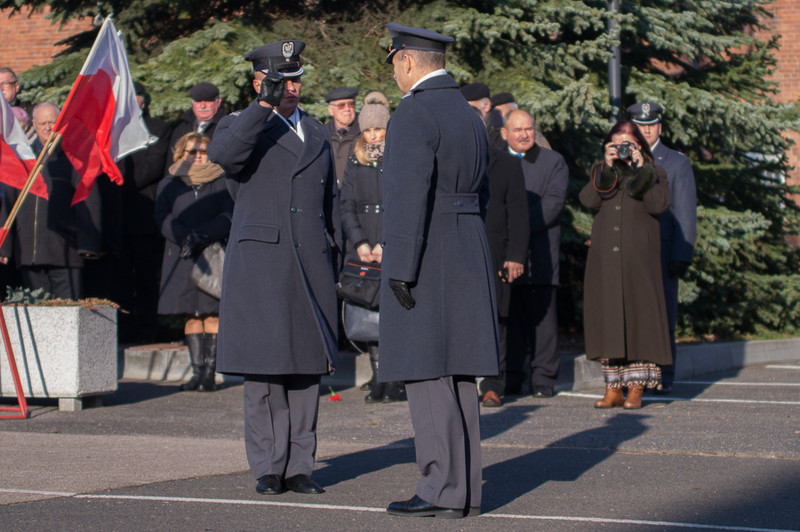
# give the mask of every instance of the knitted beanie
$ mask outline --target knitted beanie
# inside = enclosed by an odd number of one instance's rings
[[[371,128],[377,128],[386,129],[390,117],[388,109],[384,105],[375,103],[366,103],[360,112],[358,118],[358,122],[361,132]]]

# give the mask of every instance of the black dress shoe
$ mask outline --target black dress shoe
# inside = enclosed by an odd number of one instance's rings
[[[281,479],[279,475],[273,474],[269,474],[263,476],[258,479],[258,483],[255,490],[259,493],[269,495],[276,495],[285,492]]]
[[[661,384],[656,387],[653,391],[656,395],[668,395],[672,393],[672,387],[668,385]]]
[[[399,501],[391,503],[387,509],[388,513],[394,515],[424,517],[459,518],[464,517],[464,510],[460,509],[441,508],[426,502],[416,495],[407,501]]]
[[[300,475],[286,478],[284,482],[286,489],[297,493],[306,494],[319,494],[324,493],[325,490],[316,482],[306,475]]]
[[[549,398],[553,397],[554,393],[553,388],[546,386],[534,386],[532,396],[538,398]]]

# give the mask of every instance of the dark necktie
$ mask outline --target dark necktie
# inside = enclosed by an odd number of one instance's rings
[[[336,130],[339,137],[343,137],[347,132],[347,129],[345,128],[340,128]]]

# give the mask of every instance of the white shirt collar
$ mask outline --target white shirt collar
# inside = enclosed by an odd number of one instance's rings
[[[448,73],[445,69],[438,69],[425,75],[416,82],[412,86],[409,90],[403,97],[404,97],[412,92],[414,88],[415,88],[420,84],[425,81],[436,76],[445,75]]]
[[[656,140],[657,141],[650,146],[651,154],[659,144],[660,142],[660,137]]]
[[[517,157],[524,157],[525,153],[523,152],[517,152],[514,150],[509,146],[508,145],[508,149],[509,153]]]
[[[279,113],[275,109],[275,114],[287,124],[290,128],[293,131],[297,134],[300,140],[304,142],[304,134],[301,126],[300,119],[299,110],[295,108],[294,112],[288,119],[284,117]]]

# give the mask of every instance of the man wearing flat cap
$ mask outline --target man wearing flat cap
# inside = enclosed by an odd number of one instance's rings
[[[491,108],[489,87],[485,84],[480,82],[475,82],[463,86],[460,90],[462,95],[467,101],[480,115],[485,125],[486,123],[487,116]]]
[[[696,214],[697,202],[695,181],[690,159],[683,154],[664,145],[660,138],[662,128],[660,116],[664,109],[656,102],[635,103],[626,109],[632,121],[636,123],[650,146],[654,159],[654,164],[662,167],[666,170],[670,190],[671,204],[668,210],[660,216],[662,280],[665,292],[673,365],[662,367],[662,384],[654,391],[658,394],[667,394],[671,393],[677,363],[675,334],[678,305],[678,281],[686,272],[692,261],[696,229]]]
[[[217,371],[244,376],[245,447],[248,461],[257,483],[256,490],[263,495],[276,495],[288,490],[309,495],[324,491],[311,477],[314,468],[320,378],[335,369],[337,350],[337,321],[333,237],[339,226],[337,190],[330,141],[323,125],[298,109],[303,69],[300,55],[305,46],[302,41],[286,40],[263,45],[244,56],[255,68],[253,87],[258,97],[249,107],[222,120],[208,150],[209,158],[224,167],[229,190],[235,202],[223,276]]]
[[[412,499],[390,503],[387,511],[393,515],[456,518],[481,512],[481,476],[479,408],[475,376],[498,375],[498,337],[493,269],[483,221],[488,200],[488,148],[484,123],[460,94],[458,85],[444,68],[446,45],[454,39],[428,30],[387,24],[392,40],[387,62],[393,65],[394,79],[404,95],[387,127],[383,174],[384,200],[379,382],[405,381],[411,420],[414,428],[417,464],[421,474]]]
[[[180,121],[173,131],[170,140],[170,147],[167,157],[165,168],[169,168],[174,160],[174,147],[178,140],[184,135],[190,132],[201,133],[212,139],[217,125],[228,113],[221,101],[218,87],[211,82],[200,82],[192,87],[189,94],[192,101],[192,108],[181,115]]]
[[[351,87],[339,87],[328,92],[325,98],[328,103],[328,111],[331,118],[325,125],[330,135],[335,162],[337,181],[341,189],[341,183],[348,158],[353,155],[356,142],[361,134],[358,123],[355,108],[355,100],[359,89]]]

